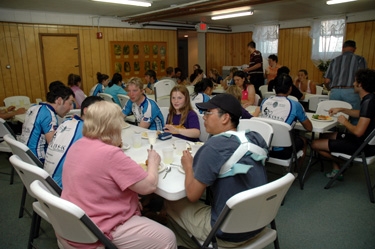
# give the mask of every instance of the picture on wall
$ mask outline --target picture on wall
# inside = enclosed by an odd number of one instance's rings
[[[112,71],[111,74],[116,73],[120,73],[125,80],[135,76],[138,77],[143,77],[146,71],[151,69],[155,71],[158,77],[165,74],[165,71],[167,63],[167,42],[127,42],[111,41],[110,43],[111,49],[111,62],[113,66],[111,68]]]

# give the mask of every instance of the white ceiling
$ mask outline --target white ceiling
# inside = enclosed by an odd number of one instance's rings
[[[236,3],[237,5],[250,6],[254,11],[254,15],[246,17],[227,19],[215,21],[211,20],[212,11],[196,14],[183,13],[178,7],[173,10],[178,16],[164,19],[156,21],[180,22],[179,23],[195,24],[202,21],[207,23],[211,26],[233,26],[247,24],[256,24],[270,22],[289,21],[299,19],[322,17],[361,12],[375,9],[375,0],[357,0],[359,1],[335,5],[326,5],[326,0],[271,0],[267,3],[262,3],[268,1],[251,0],[231,0],[232,4]],[[214,7],[225,1],[221,0],[211,1],[164,0],[152,0],[152,6],[148,8],[114,4],[95,2],[88,0],[2,0],[0,3],[0,8],[7,9],[34,11],[51,12],[73,14],[79,14],[108,17],[113,17],[125,19],[130,16],[146,14],[153,11],[153,18],[157,18],[161,10],[165,10],[174,5],[178,6],[183,4],[195,2],[210,2]],[[250,4],[260,2],[260,4],[252,5]]]

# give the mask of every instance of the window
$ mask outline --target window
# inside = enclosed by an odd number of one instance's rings
[[[269,55],[273,54],[277,54],[278,50],[279,25],[257,25],[254,30],[253,37],[253,39],[256,44],[256,49],[260,51],[262,54],[263,58],[267,58]]]
[[[312,39],[312,54],[311,58],[315,64],[319,64],[321,61],[325,62],[332,59],[341,54],[343,42],[343,40],[345,33],[345,18],[340,18],[342,19],[322,20],[314,21],[310,32],[310,36]]]

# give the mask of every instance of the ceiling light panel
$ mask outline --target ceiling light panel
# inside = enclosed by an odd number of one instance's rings
[[[152,3],[143,1],[127,0],[91,0],[93,1],[109,3],[122,4],[126,5],[130,5],[144,7],[150,7]]]
[[[214,16],[211,17],[212,20],[216,20],[232,18],[239,17],[248,16],[253,15],[253,11],[251,10],[252,11],[240,12],[234,13],[222,15]]]
[[[328,6],[329,5],[338,4],[343,3],[356,1],[358,0],[331,0],[326,2]]]

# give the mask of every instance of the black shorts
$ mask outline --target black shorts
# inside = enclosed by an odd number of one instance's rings
[[[274,158],[283,159],[290,159],[292,155],[293,150],[292,147],[284,147],[283,150],[273,151],[270,152],[269,156]],[[300,136],[295,136],[294,143],[296,148],[296,152],[303,149],[304,147],[304,142]]]
[[[344,153],[345,154],[352,155],[360,146],[363,142],[364,141],[350,133],[348,133],[338,132],[336,138],[337,139],[329,139],[328,143],[329,151],[332,152]],[[375,146],[366,146],[364,151],[366,156],[371,156],[375,155]]]

